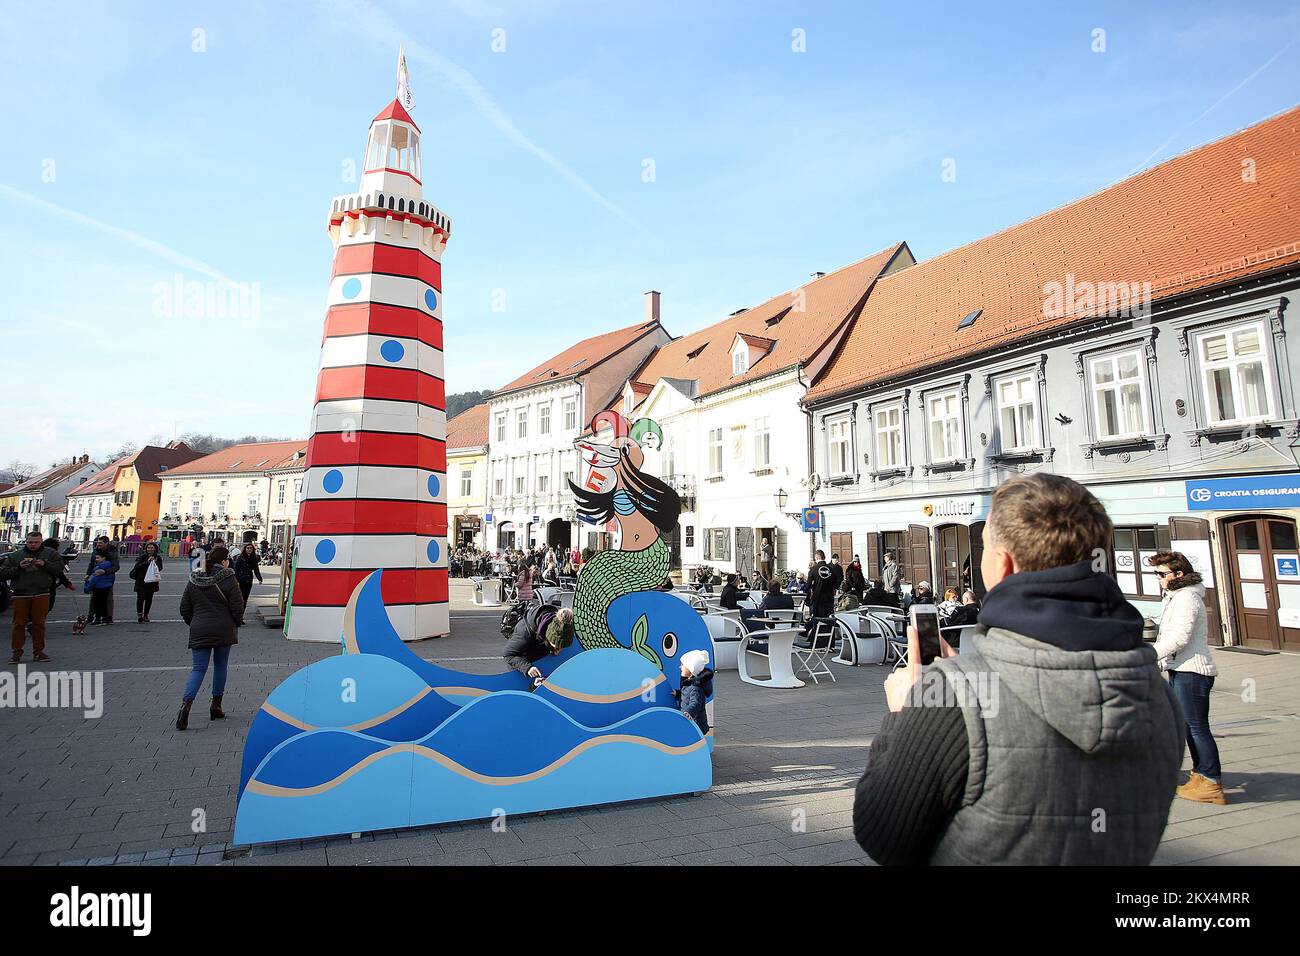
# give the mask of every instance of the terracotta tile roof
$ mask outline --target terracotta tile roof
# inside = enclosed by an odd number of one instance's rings
[[[115,480],[118,468],[130,461],[135,455],[127,455],[113,462],[94,474],[76,489],[69,491],[67,497],[81,496],[110,493],[114,490]]]
[[[788,369],[799,363],[809,364],[822,350],[861,301],[873,282],[907,248],[902,243],[780,294],[755,307],[735,314],[709,327],[677,339],[659,348],[633,377],[636,381],[654,383],[663,377],[697,381],[700,396]],[[745,374],[732,376],[730,350],[737,334],[773,343]],[[803,312],[793,311],[801,291]]]
[[[1300,111],[1300,107],[1180,156],[1076,202],[882,278],[833,362],[807,397],[820,400],[967,354],[974,354],[1085,318],[1096,309],[1053,310],[1048,307],[1050,283],[1079,290],[1083,283],[1150,283],[1153,301],[1300,262]],[[984,311],[968,329],[956,331],[961,319],[979,308]],[[1243,168],[1254,168],[1254,181],[1243,179]]]
[[[513,381],[493,393],[494,397],[547,382],[579,377],[659,327],[659,323],[643,321],[634,325],[585,339],[531,369]]]
[[[297,452],[306,453],[307,442],[298,440],[272,442],[237,444],[170,469],[164,473],[167,478],[183,475],[194,475],[224,473],[259,473],[289,464]]]
[[[66,512],[67,508],[66,504],[62,505],[42,508],[42,514],[57,514]]]
[[[736,335],[748,345],[759,350],[766,351],[773,347],[775,340],[741,332]]]
[[[14,495],[28,494],[45,490],[74,474],[88,465],[94,465],[84,457],[56,466],[29,479],[9,489],[7,494]]]
[[[489,416],[489,405],[485,402],[467,409],[447,421],[447,451],[452,452],[459,449],[484,447],[488,446]]]

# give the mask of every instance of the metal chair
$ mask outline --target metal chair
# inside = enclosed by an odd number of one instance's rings
[[[828,676],[834,682],[838,682],[829,665],[828,659],[834,647],[839,625],[834,618],[817,618],[813,623],[813,628],[809,638],[795,641],[792,651],[795,662],[795,673],[804,672],[818,684],[821,676]]]

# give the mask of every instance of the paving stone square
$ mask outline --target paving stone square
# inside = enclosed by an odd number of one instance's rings
[[[232,655],[223,722],[208,721],[206,692],[197,700],[187,733],[172,727],[190,659],[177,608],[180,575],[168,575],[150,626],[129,622],[129,595],[118,594],[119,623],[74,637],[70,625],[84,598],[62,594],[51,619],[48,647],[53,669],[103,672],[103,716],[88,720],[79,710],[0,708],[0,865],[130,865],[869,865],[852,836],[853,789],[885,711],[882,667],[834,667],[837,682],[779,691],[742,684],[734,671],[720,673],[716,687],[715,784],[708,793],[610,807],[560,811],[508,820],[502,833],[483,822],[247,848],[230,847],[242,746],[251,716],[279,682],[304,664],[338,652],[332,645],[292,643],[250,618]],[[1215,651],[1220,674],[1212,698],[1211,721],[1221,749],[1230,804],[1220,807],[1174,801],[1157,864],[1300,864],[1300,656]],[[452,637],[412,645],[419,655],[453,667],[484,673],[500,669],[499,612],[474,607],[467,582],[452,581]],[[273,573],[254,593],[254,601],[269,603],[277,585]]]

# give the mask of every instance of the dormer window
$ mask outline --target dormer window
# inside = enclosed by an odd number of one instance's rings
[[[732,375],[738,375],[744,374],[748,369],[749,365],[748,348],[742,344],[737,346],[732,355]]]

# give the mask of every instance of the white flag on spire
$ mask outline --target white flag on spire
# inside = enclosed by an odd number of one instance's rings
[[[410,87],[408,70],[403,48],[399,45],[399,54],[397,70],[397,99],[408,111],[415,108],[415,101]]]

